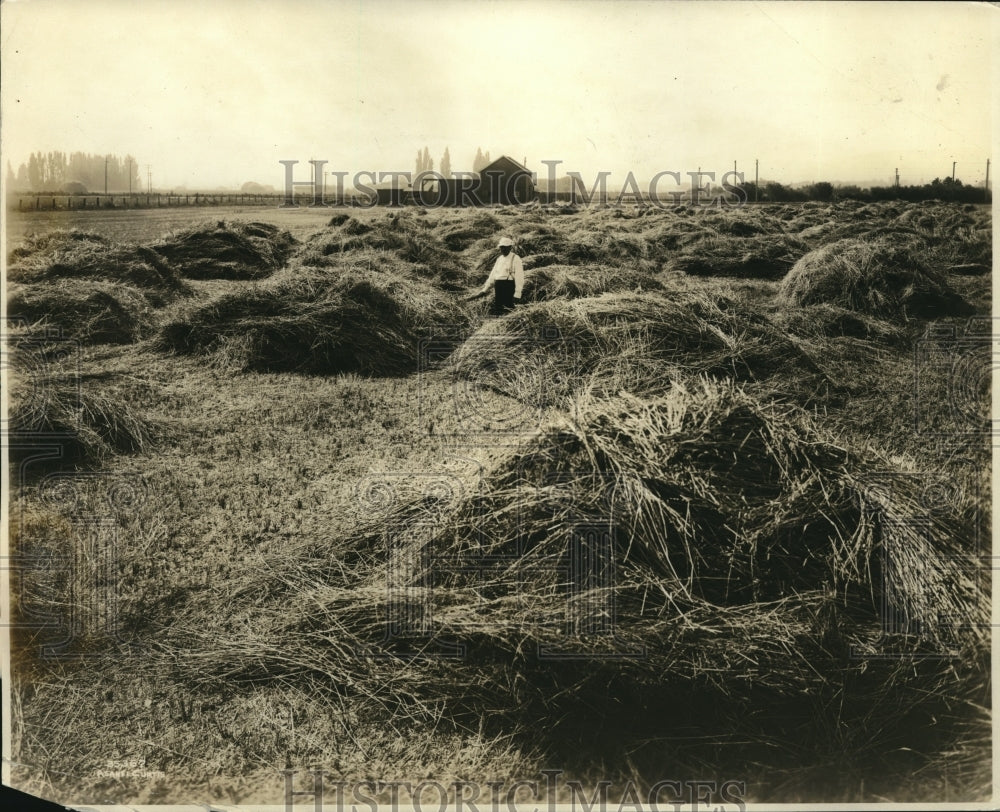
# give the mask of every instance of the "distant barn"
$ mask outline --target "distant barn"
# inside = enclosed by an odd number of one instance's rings
[[[477,196],[481,205],[513,205],[530,202],[535,199],[535,187],[531,173],[526,167],[507,156],[502,156],[481,170]]]
[[[415,193],[415,202],[433,206],[465,206],[516,205],[530,202],[536,198],[535,184],[530,171],[520,163],[506,156],[502,156],[482,169],[477,177],[467,177],[443,179],[426,179]]]

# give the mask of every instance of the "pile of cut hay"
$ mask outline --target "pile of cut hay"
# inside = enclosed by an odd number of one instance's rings
[[[11,261],[8,267],[8,278],[13,281],[33,285],[42,285],[39,295],[52,288],[52,280],[101,280],[141,289],[152,305],[159,306],[179,295],[189,294],[190,290],[175,270],[156,252],[144,247],[114,243],[99,235],[82,232],[54,232],[39,238],[30,238],[20,247],[11,252]],[[86,285],[76,285],[81,291]]]
[[[481,328],[457,348],[449,364],[454,374],[541,407],[561,404],[565,398],[586,389],[609,392],[658,393],[669,385],[670,372],[704,373],[719,377],[730,376],[747,381],[762,381],[779,374],[788,382],[797,375],[817,383],[826,377],[811,356],[762,315],[726,298],[713,299],[693,293],[638,293],[611,293],[592,298],[554,299],[527,305]]]
[[[417,370],[421,340],[438,331],[453,333],[468,328],[469,316],[459,303],[421,278],[399,271],[387,273],[359,264],[343,262],[334,269],[298,267],[267,283],[220,297],[165,325],[160,332],[159,347],[183,353],[212,353],[222,363],[244,370],[305,372],[320,374],[350,372],[376,376],[402,375]]]
[[[710,238],[718,236],[718,232],[704,224],[685,217],[679,217],[672,215],[663,215],[651,217],[641,235],[650,246],[650,250],[662,258],[667,256],[668,252],[672,252],[697,242]]]
[[[524,302],[543,301],[560,298],[566,299],[596,296],[606,292],[629,291],[664,290],[664,285],[656,277],[633,269],[595,265],[545,265],[526,269],[523,296]]]
[[[155,317],[145,292],[130,284],[110,282],[102,279],[63,278],[26,285],[11,284],[7,306],[7,316],[24,319],[37,328],[57,330],[61,336],[70,337],[89,344],[125,344],[141,340],[151,333],[155,325]]]
[[[898,344],[907,340],[907,334],[899,325],[861,312],[825,303],[805,306],[782,308],[773,315],[775,323],[790,334],[804,338],[816,339],[845,337],[884,344]]]
[[[82,375],[68,372],[43,372],[42,376],[26,365],[15,347],[12,362],[13,367],[8,428],[10,451],[12,460],[26,459],[51,446],[60,447],[59,457],[51,462],[57,466],[68,464],[95,466],[105,461],[113,453],[137,453],[147,450],[152,442],[160,437],[161,429],[142,415],[128,400],[95,392]]]
[[[385,215],[368,223],[362,223],[352,218],[312,236],[295,255],[296,264],[313,267],[336,266],[346,258],[352,263],[359,254],[372,258],[375,264],[389,270],[396,261],[407,263],[420,275],[444,290],[455,291],[469,287],[469,274],[464,263],[431,229],[430,225],[410,212]]]
[[[981,566],[962,544],[964,528],[950,514],[930,519],[918,495],[902,486],[881,490],[859,476],[868,464],[828,440],[800,412],[765,406],[729,383],[676,384],[661,397],[645,400],[624,396],[587,402],[574,419],[562,418],[547,426],[467,495],[434,494],[391,506],[347,538],[281,550],[285,585],[274,587],[271,567],[261,568],[269,601],[235,632],[217,636],[195,622],[174,624],[163,636],[202,682],[309,680],[334,697],[377,697],[387,724],[426,720],[554,744],[572,737],[581,765],[608,752],[594,732],[597,723],[638,758],[663,756],[663,733],[690,726],[711,746],[736,738],[748,763],[787,749],[797,766],[830,758],[890,762],[901,746],[931,755],[947,746],[957,726],[977,713],[969,695],[983,683],[990,603]],[[965,659],[935,659],[943,651]],[[242,584],[248,596],[260,585]]]
[[[720,236],[709,236],[689,241],[680,253],[667,259],[666,269],[677,271],[696,276],[737,277],[765,279],[778,279],[784,276],[795,263],[807,250],[803,243],[788,235],[770,234],[744,237]]]
[[[571,231],[547,225],[532,225],[518,222],[519,229],[512,229],[508,232],[514,242],[514,252],[523,258],[525,268],[558,265],[600,266],[646,271],[655,270],[655,264],[650,254],[648,241],[640,235],[622,231],[609,230],[606,225],[600,224],[591,228],[577,228]],[[499,254],[495,235],[480,240],[470,246],[467,253],[471,258],[471,263],[477,274],[488,274]]]
[[[38,234],[30,234],[26,236],[22,243],[8,253],[8,271],[12,267],[20,264],[29,259],[50,256],[58,252],[70,250],[74,247],[101,246],[107,247],[111,242],[107,238],[100,234],[72,229],[48,231]]]
[[[618,232],[607,230],[596,231],[584,228],[574,231],[567,237],[563,254],[565,264],[600,264],[617,266],[652,267],[643,263],[649,256],[648,243],[643,237],[625,232]]]
[[[783,280],[779,292],[779,301],[786,305],[832,304],[840,307],[890,319],[927,318],[970,314],[971,308],[940,274],[927,267],[913,247],[887,239],[870,240],[843,240],[812,251],[801,258]]]
[[[569,245],[566,235],[556,228],[546,225],[535,225],[518,221],[519,229],[511,229],[508,233],[499,228],[494,234],[482,238],[469,246],[465,253],[477,277],[483,279],[492,269],[494,263],[500,254],[497,244],[498,236],[506,234],[514,240],[514,253],[521,257],[526,269],[555,264],[565,264]]]
[[[457,221],[439,223],[435,229],[435,234],[449,250],[456,252],[464,251],[480,240],[491,239],[501,231],[500,221],[494,216],[488,213],[478,213],[474,215],[458,217]]]
[[[165,237],[150,247],[177,267],[181,275],[193,279],[257,280],[269,276],[286,263],[296,242],[289,232],[268,223],[233,221],[219,221],[215,227],[195,228]]]

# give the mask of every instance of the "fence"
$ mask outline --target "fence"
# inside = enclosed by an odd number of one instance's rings
[[[22,212],[37,211],[101,209],[144,209],[166,207],[239,205],[246,206],[280,206],[284,201],[283,194],[256,194],[234,193],[207,194],[199,193],[182,195],[169,193],[133,194],[93,194],[21,193],[8,196],[8,208]]]

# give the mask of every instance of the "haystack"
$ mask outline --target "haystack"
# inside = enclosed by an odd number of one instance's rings
[[[667,269],[697,276],[737,277],[767,279],[777,279],[783,277],[794,264],[806,251],[806,246],[794,238],[786,235],[770,234],[745,237],[720,236],[710,235],[688,242],[680,254],[670,257],[665,265]]]
[[[826,245],[803,256],[783,280],[779,292],[779,300],[786,305],[804,305],[826,303],[890,319],[933,318],[971,313],[971,308],[940,274],[925,265],[919,253],[910,246],[900,245],[891,239],[859,240],[849,239]]]
[[[451,251],[460,252],[465,250],[480,240],[492,238],[501,231],[501,224],[495,216],[487,213],[461,215],[457,220],[439,224],[435,229],[435,234],[445,245]]]
[[[295,264],[315,267],[335,267],[345,260],[355,262],[358,257],[383,257],[375,262],[388,270],[395,261],[401,261],[414,267],[418,274],[440,286],[442,290],[457,291],[466,288],[470,282],[465,264],[456,255],[431,229],[428,224],[410,212],[385,215],[364,224],[351,218],[339,226],[326,229],[312,236],[296,253]]]
[[[526,270],[523,297],[525,302],[535,302],[561,298],[566,299],[597,296],[603,293],[620,291],[663,290],[664,286],[655,276],[633,269],[594,265],[552,265],[536,266]]]
[[[60,251],[70,250],[74,247],[95,246],[107,246],[112,243],[109,239],[100,234],[73,229],[48,231],[38,234],[30,234],[26,236],[22,243],[8,253],[9,270],[11,266],[22,264],[22,260],[38,256],[46,257]]]
[[[221,297],[164,326],[159,337],[160,347],[186,353],[214,353],[218,358],[241,369],[264,371],[289,371],[324,374],[346,372],[385,376],[405,374],[417,370],[421,340],[436,331],[452,332],[467,328],[469,317],[453,297],[442,293],[428,282],[408,273],[388,273],[359,264],[344,263],[334,270],[300,267],[273,282]]]
[[[8,316],[23,318],[33,325],[60,330],[62,335],[90,344],[126,344],[141,340],[154,330],[155,317],[145,292],[131,284],[110,282],[102,279],[63,278],[26,285],[11,285],[7,308]]]
[[[670,372],[703,373],[752,381],[766,380],[779,372],[790,397],[795,376],[824,379],[824,373],[808,354],[763,316],[727,299],[713,299],[689,293],[665,295],[651,293],[610,293],[591,298],[553,299],[524,306],[479,330],[458,347],[449,365],[456,376],[479,382],[537,406],[562,405],[563,399],[589,387],[608,392],[659,393],[669,384]]]
[[[38,453],[39,447],[56,446],[60,449],[59,458],[51,460],[54,466],[69,464],[92,466],[104,463],[112,453],[135,453],[145,451],[161,434],[161,428],[146,418],[125,399],[90,391],[80,373],[45,371],[41,379],[18,351],[15,340],[11,359],[10,404],[8,431],[12,459],[20,460]]]
[[[857,477],[860,461],[825,437],[799,412],[765,406],[729,383],[677,384],[661,397],[645,400],[624,396],[585,402],[574,419],[559,417],[464,495],[432,494],[368,512],[369,523],[341,538],[281,552],[289,590],[273,597],[281,612],[265,607],[240,633],[221,635],[211,647],[184,645],[204,630],[174,626],[167,634],[191,666],[203,681],[311,679],[335,696],[375,697],[387,723],[424,720],[554,745],[571,735],[583,766],[608,756],[607,740],[594,734],[598,723],[633,753],[663,756],[663,736],[689,724],[700,739],[716,747],[735,737],[747,761],[785,751],[817,760],[823,751],[845,758],[879,759],[901,747],[942,747],[956,717],[976,714],[963,701],[969,685],[936,652],[963,653],[962,672],[984,668],[974,651],[988,638],[989,598],[974,577],[982,568],[962,545],[963,529],[952,516],[916,533],[904,520],[924,521],[927,507],[905,488],[882,493]],[[753,706],[766,706],[767,714],[746,713]]]
[[[150,246],[154,250],[175,265],[183,276],[194,279],[216,279],[255,280],[269,276],[285,264],[296,241],[289,232],[267,223],[234,221],[219,221],[216,226],[192,229],[168,236]]]
[[[774,316],[775,323],[783,329],[796,336],[815,339],[844,337],[892,345],[907,341],[906,332],[898,324],[857,311],[826,303],[806,306],[781,308]]]
[[[8,268],[8,279],[29,283],[44,283],[46,287],[51,287],[51,281],[60,279],[95,280],[123,283],[142,290],[153,305],[161,305],[173,298],[190,293],[190,287],[184,283],[175,269],[156,252],[145,247],[115,243],[99,235],[80,232],[55,232],[40,238],[29,238],[26,243],[11,253],[11,262]]]

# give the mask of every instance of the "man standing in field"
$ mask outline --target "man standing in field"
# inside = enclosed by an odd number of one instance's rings
[[[498,244],[501,254],[497,259],[489,276],[481,289],[477,292],[476,296],[486,295],[492,282],[495,296],[491,312],[496,315],[510,311],[521,299],[524,281],[524,274],[522,260],[513,250],[513,242],[511,238],[505,236],[500,239]]]

